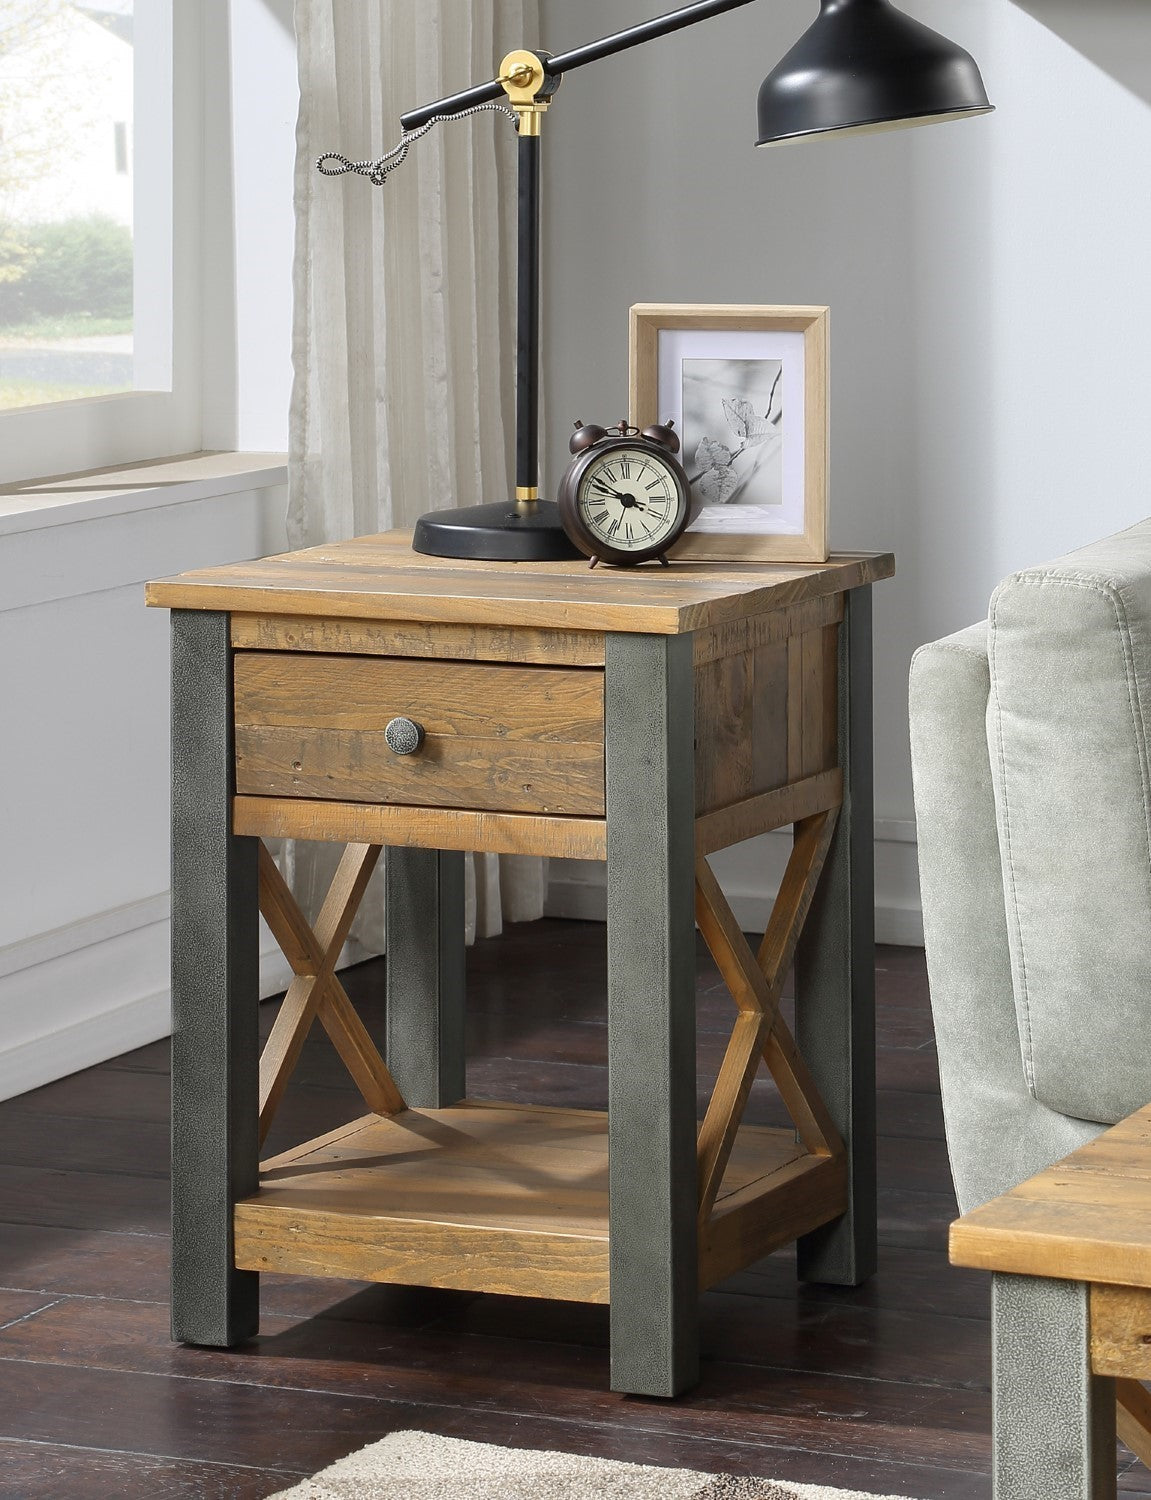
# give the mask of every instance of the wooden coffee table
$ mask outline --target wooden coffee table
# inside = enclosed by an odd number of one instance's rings
[[[611,1305],[612,1386],[625,1392],[673,1396],[698,1378],[698,1291],[797,1237],[804,1277],[853,1284],[870,1274],[875,1257],[870,583],[893,572],[890,556],[840,556],[821,566],[692,564],[592,574],[585,565],[454,562],[415,555],[405,534],[393,533],[153,583],[148,602],[173,610],[173,1329],[178,1340],[229,1346],[256,1331],[258,1271],[275,1270],[603,1302]],[[609,1108],[605,1114],[467,1099],[463,1038],[463,850],[607,860]],[[365,1117],[260,1167],[259,1147],[313,1019],[324,1024],[366,1100]],[[382,846],[387,846],[387,1040],[381,1056],[340,986],[334,965]],[[743,938],[707,860],[716,849],[794,823],[793,857],[758,953]],[[734,1034],[702,1124],[696,1118],[694,918],[699,924],[734,998]],[[318,838],[346,846],[333,887],[314,928],[305,921],[262,841]],[[297,973],[261,1060],[257,1055],[257,902]],[[759,1062],[769,1066],[797,1128],[773,1131],[743,1124],[744,1106]],[[799,1020],[795,1039],[779,1014],[780,990],[796,955]]]
[[[1151,1380],[1151,1109],[1149,1105],[1043,1172],[952,1224],[949,1253],[954,1264],[993,1271],[994,1322],[994,1500],[1115,1500],[1117,1403],[1119,1434],[1145,1463],[1151,1464],[1151,1399],[1140,1381]]]

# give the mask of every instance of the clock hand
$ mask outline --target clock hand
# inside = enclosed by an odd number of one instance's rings
[[[621,502],[628,509],[636,509],[643,512],[648,509],[647,505],[633,496],[609,488],[600,481],[596,479],[591,481],[592,487],[600,491],[600,493]]]

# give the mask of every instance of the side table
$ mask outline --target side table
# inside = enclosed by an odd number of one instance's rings
[[[413,554],[406,533],[390,533],[150,584],[147,602],[173,611],[173,1337],[227,1347],[256,1332],[262,1269],[610,1303],[612,1388],[671,1397],[698,1379],[698,1291],[796,1238],[801,1277],[854,1285],[871,1274],[875,1256],[870,584],[894,572],[890,555],[840,556],[821,566],[701,564],[590,573],[584,565],[456,562]],[[463,858],[468,850],[607,860],[609,1104],[606,1114],[467,1099],[463,1047]],[[324,1024],[365,1098],[368,1115],[260,1166],[259,1145],[314,1019]],[[387,1037],[382,1056],[348,1001],[333,967],[381,848],[387,846]],[[707,861],[717,849],[793,823],[793,852],[758,955],[741,933]],[[704,1121],[696,1123],[694,928],[697,920],[735,1001],[734,1031]],[[304,919],[261,841],[282,836],[340,842],[346,851],[314,930]],[[297,974],[261,1058],[257,1042],[257,909],[262,911]],[[759,1062],[766,1061],[796,1126],[794,1132],[741,1124]],[[798,995],[795,1039],[779,1014],[780,991],[794,957]]]
[[[950,1258],[954,1264],[993,1271],[993,1478],[995,1500],[1116,1500],[1117,1432],[1145,1464],[1151,1467],[1151,1395],[1142,1383],[1151,1379],[1151,1109],[1149,1105],[1030,1179],[963,1216],[950,1227]]]

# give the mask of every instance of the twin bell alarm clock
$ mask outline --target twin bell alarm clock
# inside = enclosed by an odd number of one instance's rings
[[[678,458],[681,443],[671,421],[640,430],[623,421],[611,429],[579,421],[568,443],[573,458],[563,477],[557,497],[562,525],[574,545],[597,565],[601,562],[628,566],[655,559],[667,567],[666,551],[679,539],[697,511],[688,476]]]

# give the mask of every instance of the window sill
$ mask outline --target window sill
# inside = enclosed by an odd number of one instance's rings
[[[287,483],[287,455],[276,453],[201,452],[171,458],[26,481],[0,486],[0,537],[63,525],[195,502],[230,493],[281,486]]]

